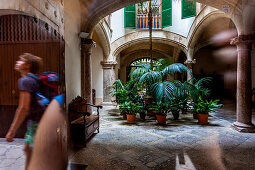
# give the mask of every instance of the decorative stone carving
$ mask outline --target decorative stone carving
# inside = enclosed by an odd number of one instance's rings
[[[101,63],[103,69],[115,69],[115,67],[117,64],[117,62],[113,61],[105,61],[107,62],[103,61]]]
[[[186,64],[188,68],[191,69],[192,69],[194,64],[196,64],[196,59],[192,59],[194,60],[187,60],[184,62],[185,66]]]
[[[232,44],[230,45],[237,45],[243,43],[247,44],[248,42],[248,44],[254,42],[255,42],[255,31],[254,33],[247,35],[239,35],[239,36],[232,39],[230,43]]]

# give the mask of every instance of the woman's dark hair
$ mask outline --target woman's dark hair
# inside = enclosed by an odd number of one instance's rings
[[[31,73],[36,74],[38,73],[42,65],[42,58],[39,57],[29,53],[25,53],[23,54],[19,57],[24,59],[26,63],[31,65],[30,70]]]

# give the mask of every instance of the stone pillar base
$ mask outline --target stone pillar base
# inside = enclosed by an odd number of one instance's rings
[[[234,122],[231,126],[233,129],[239,132],[250,133],[255,133],[255,126],[252,124],[246,124],[238,122]]]

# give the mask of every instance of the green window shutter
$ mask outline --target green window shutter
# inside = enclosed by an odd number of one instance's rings
[[[186,0],[182,0],[182,19],[189,18],[195,16],[196,16],[196,2],[194,2]]]
[[[172,0],[161,0],[161,22],[162,28],[165,27],[172,26]]]
[[[132,6],[125,7],[124,10],[124,23],[125,21],[124,27],[127,28],[136,28],[136,5],[130,5]]]

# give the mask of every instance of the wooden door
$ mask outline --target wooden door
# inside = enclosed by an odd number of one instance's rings
[[[19,15],[8,15],[0,17],[0,137],[4,137],[9,128],[15,113],[18,103],[19,96],[18,85],[18,80],[20,76],[18,72],[14,70],[14,66],[16,61],[21,54],[26,53],[31,53],[35,55],[40,56],[43,60],[43,66],[40,72],[47,71],[51,71],[58,72],[64,78],[63,71],[64,73],[64,60],[63,55],[64,45],[63,40],[57,32],[51,27],[46,23],[42,21],[29,16]],[[23,137],[26,130],[26,123],[24,123],[17,133],[16,137]]]

